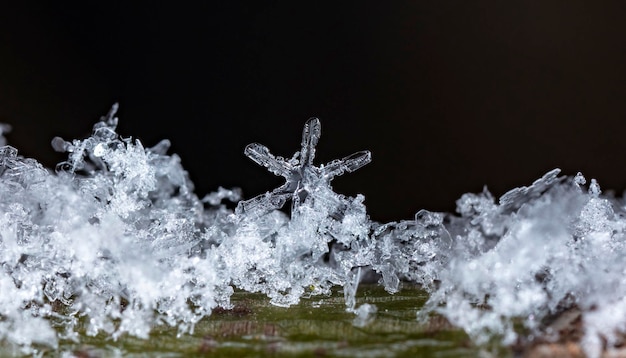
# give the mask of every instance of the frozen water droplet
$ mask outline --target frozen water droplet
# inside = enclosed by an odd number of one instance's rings
[[[51,144],[53,148],[55,151],[63,153],[68,151],[70,144],[71,143],[67,142],[60,137],[57,136],[52,139]]]

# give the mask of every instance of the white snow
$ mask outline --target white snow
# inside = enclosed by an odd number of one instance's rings
[[[168,154],[169,140],[147,149],[137,140],[117,134],[116,106],[95,125],[91,137],[69,141],[57,137],[52,140],[53,148],[69,155],[53,172],[30,158],[22,158],[3,136],[11,127],[0,124],[0,339],[28,353],[41,344],[56,347],[60,338],[80,339],[78,320],[87,321],[87,335],[105,333],[116,339],[125,334],[146,338],[155,325],[175,325],[182,334],[193,331],[194,325],[218,306],[230,307],[229,299],[235,288],[266,294],[273,304],[286,307],[298,303],[302,297],[328,294],[337,287],[344,290],[348,311],[356,313],[354,324],[363,326],[375,319],[376,306],[365,302],[357,308],[354,299],[364,272],[374,272],[390,295],[399,291],[403,280],[421,284],[431,297],[418,315],[421,319],[436,311],[463,329],[479,344],[496,337],[506,344],[528,335],[545,334],[545,318],[574,307],[582,311],[585,333],[583,343],[588,356],[598,356],[603,341],[611,346],[626,329],[625,201],[604,194],[593,178],[587,188],[584,175],[561,176],[558,169],[549,172],[529,186],[513,189],[496,201],[488,191],[464,194],[457,202],[457,213],[440,213],[418,210],[415,219],[380,224],[369,219],[362,194],[351,198],[334,192],[330,184],[333,177],[353,172],[372,160],[367,150],[316,167],[313,162],[322,127],[315,117],[305,123],[301,149],[290,159],[272,155],[266,147],[255,143],[245,148],[245,154],[274,174],[285,177],[285,185],[243,202],[241,190],[221,188],[199,200],[177,154]],[[234,212],[222,204],[223,199],[238,203]],[[290,216],[280,210],[289,199],[291,203]],[[520,333],[516,321],[526,328]]]

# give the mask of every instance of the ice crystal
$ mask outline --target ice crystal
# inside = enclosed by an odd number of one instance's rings
[[[246,259],[225,264],[233,272],[239,272],[233,278],[233,283],[238,287],[251,291],[265,292],[276,305],[287,306],[296,303],[302,295],[329,293],[332,286],[346,284],[354,281],[358,267],[368,265],[367,261],[357,262],[351,257],[337,260],[330,248],[339,245],[347,248],[366,244],[369,240],[370,221],[363,204],[364,197],[360,195],[353,199],[333,192],[330,183],[333,178],[346,172],[353,172],[371,161],[370,151],[363,151],[318,167],[314,166],[315,148],[320,137],[321,127],[319,119],[311,118],[306,122],[303,130],[301,150],[288,160],[273,156],[266,147],[256,143],[248,145],[244,153],[258,164],[266,167],[269,171],[286,179],[286,183],[272,191],[238,203],[234,217],[238,225],[233,236],[218,249],[239,250],[243,248],[249,252],[240,252]],[[279,211],[288,199],[292,201],[291,220]],[[355,306],[348,304],[349,310]]]
[[[285,184],[269,192],[248,200],[239,202],[237,209],[237,214],[250,213],[260,214],[277,209],[282,208],[287,200],[292,200],[292,215],[297,213],[297,207],[310,198],[310,194],[328,187],[332,179],[347,172],[352,172],[371,162],[371,153],[367,151],[361,151],[318,167],[313,165],[316,149],[321,133],[321,125],[318,118],[310,118],[305,124],[302,135],[301,150],[295,153],[291,159],[287,160],[282,157],[272,155],[267,147],[257,143],[249,144],[245,149],[244,154],[258,164],[264,166],[273,174],[283,176],[286,180]]]
[[[313,162],[320,133],[320,121],[312,117],[304,126],[301,150],[290,159],[274,156],[260,143],[247,146],[244,154],[273,173],[285,178],[285,185],[243,202],[241,190],[221,188],[199,200],[177,154],[168,154],[170,142],[166,139],[147,149],[140,141],[117,134],[117,104],[93,126],[91,135],[81,140],[52,139],[52,148],[69,156],[52,171],[32,159],[23,157],[5,141],[9,126],[0,124],[0,340],[26,354],[35,354],[39,346],[58,347],[60,340],[79,341],[83,335],[103,334],[115,339],[125,334],[146,338],[157,325],[175,325],[181,334],[192,332],[197,321],[209,318],[216,306],[230,307],[229,299],[235,289],[264,293],[274,305],[291,306],[303,297],[328,294],[335,289],[343,290],[347,310],[355,314],[354,325],[363,326],[376,319],[376,306],[367,302],[356,308],[356,293],[363,280],[378,281],[391,295],[401,290],[404,282],[420,284],[431,296],[417,316],[421,320],[436,312],[467,332],[479,344],[499,339],[505,344],[528,341],[539,335],[555,340],[558,333],[551,326],[551,319],[568,310],[579,310],[584,330],[581,342],[588,356],[597,358],[603,349],[619,346],[626,335],[626,282],[623,258],[626,253],[626,201],[602,192],[599,183],[580,174],[562,177],[556,168],[527,187],[515,188],[497,199],[485,188],[481,193],[465,193],[457,202],[457,213],[442,213],[418,210],[414,219],[379,224],[368,217],[363,195],[348,197],[334,192],[329,184],[334,177],[357,170],[372,159],[368,150],[316,167]],[[280,210],[289,199],[292,203],[290,217]],[[233,211],[223,200],[238,204]]]

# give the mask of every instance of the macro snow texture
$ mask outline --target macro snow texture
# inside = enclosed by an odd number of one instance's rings
[[[597,358],[604,346],[615,346],[626,331],[626,267],[622,262],[626,251],[626,201],[603,193],[595,179],[588,184],[583,175],[561,176],[558,169],[549,172],[528,187],[515,188],[496,200],[489,191],[464,194],[457,202],[457,213],[441,213],[418,210],[414,219],[379,224],[368,217],[362,194],[351,198],[334,192],[330,184],[334,177],[355,171],[371,161],[371,154],[365,150],[318,167],[312,163],[321,133],[320,121],[314,117],[304,124],[301,149],[290,159],[272,155],[266,147],[256,143],[246,146],[245,155],[272,173],[285,178],[285,185],[245,201],[239,188],[221,188],[199,199],[178,155],[168,153],[169,141],[165,140],[147,149],[137,140],[117,134],[116,105],[94,125],[91,137],[78,140],[52,139],[53,149],[67,153],[68,159],[50,171],[5,143],[9,125],[0,125],[0,340],[26,354],[36,353],[40,346],[56,348],[61,340],[79,341],[81,335],[105,334],[115,340],[125,334],[146,338],[156,325],[176,326],[180,335],[190,333],[201,319],[208,319],[216,307],[231,308],[230,297],[235,289],[264,293],[275,305],[286,307],[298,303],[301,298],[328,294],[333,290],[344,290],[346,309],[355,314],[354,325],[365,326],[375,318],[377,307],[369,302],[356,307],[355,295],[362,280],[378,281],[391,295],[401,290],[404,282],[417,283],[431,295],[415,320],[439,314],[466,331],[478,345],[495,340],[507,345],[537,336],[557,337],[544,321],[569,309],[581,310],[584,329],[583,346],[588,356]],[[237,205],[235,210],[228,209],[225,199]],[[282,208],[290,200],[291,209]]]

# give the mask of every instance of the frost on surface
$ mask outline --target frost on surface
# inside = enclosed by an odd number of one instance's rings
[[[246,147],[245,154],[272,173],[285,178],[284,185],[246,201],[238,188],[220,188],[199,200],[178,155],[168,153],[170,142],[166,139],[147,149],[140,141],[117,134],[116,105],[93,126],[91,135],[83,139],[52,139],[52,148],[68,155],[53,171],[45,168],[35,160],[22,157],[3,137],[11,127],[0,124],[0,340],[26,353],[35,353],[39,346],[58,347],[61,341],[79,341],[83,335],[104,334],[114,340],[125,334],[145,338],[158,325],[176,326],[181,334],[191,333],[199,319],[209,319],[214,307],[230,307],[229,299],[235,289],[264,293],[274,305],[288,307],[303,298],[343,290],[347,311],[355,314],[353,325],[364,326],[376,319],[376,306],[366,302],[357,307],[355,296],[363,280],[376,281],[393,295],[407,282],[421,285],[431,296],[418,315],[419,320],[437,312],[464,330],[479,344],[496,340],[508,344],[540,336],[557,339],[558,332],[550,327],[550,319],[567,310],[579,310],[584,328],[583,346],[588,356],[597,356],[604,347],[618,346],[626,334],[626,283],[623,260],[626,250],[626,201],[603,193],[598,182],[582,175],[562,176],[556,168],[530,185],[511,190],[497,200],[486,188],[480,193],[465,193],[457,202],[456,214],[418,210],[414,219],[380,223],[370,220],[363,195],[348,197],[334,192],[330,184],[334,177],[355,171],[370,162],[371,154],[367,150],[318,166],[313,163],[322,128],[316,117],[304,123],[301,148],[289,160],[272,154],[265,146],[254,143]],[[280,210],[288,200],[292,202],[289,216]],[[238,204],[231,211],[224,201]]]

